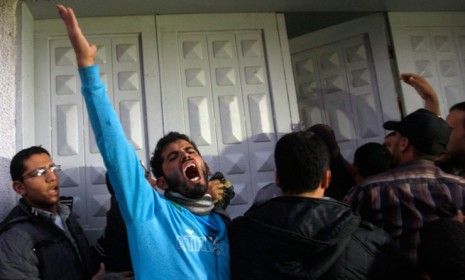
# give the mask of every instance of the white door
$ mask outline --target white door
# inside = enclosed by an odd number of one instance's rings
[[[262,187],[274,181],[274,166],[273,149],[279,133],[290,132],[292,119],[283,53],[288,51],[282,48],[278,33],[278,24],[275,14],[258,14],[236,15],[223,15],[161,16],[157,17],[164,124],[165,133],[171,131],[178,131],[190,135],[197,144],[202,154],[208,163],[212,172],[221,171],[235,186],[236,197],[232,201],[228,211],[233,216],[238,215],[250,207],[256,192]]]
[[[80,92],[80,84],[74,52],[67,37],[62,36],[64,31],[61,21],[37,21],[36,44],[36,110],[35,118],[36,139],[35,143],[43,145],[51,152],[55,162],[62,165],[63,171],[61,175],[61,195],[74,197],[73,210],[80,216],[79,221],[92,241],[96,239],[105,225],[105,214],[109,207],[110,196],[105,185],[105,170],[85,110],[85,105]],[[131,141],[141,159],[145,161],[147,157],[145,110],[144,101],[152,98],[144,91],[156,91],[154,78],[146,78],[156,70],[154,61],[146,58],[156,58],[144,50],[156,51],[154,17],[138,17],[132,18],[88,20],[84,19],[79,22],[88,35],[90,41],[98,46],[97,62],[101,69],[101,76],[108,89],[108,93],[121,120],[127,136]],[[141,59],[143,51],[146,59],[145,64]]]
[[[446,116],[450,107],[457,103],[465,100],[464,82],[465,78],[465,13],[388,13],[392,30],[393,41],[397,60],[398,71],[418,73],[427,79],[438,93],[443,116]],[[402,85],[402,97],[404,109],[408,113],[423,107],[423,102],[410,86]]]
[[[383,15],[374,15],[351,21],[291,39],[289,43],[291,52],[300,118],[306,127],[321,123],[330,125],[334,130],[343,155],[350,161],[356,148],[367,142],[382,142],[385,133],[382,127],[383,122],[392,119],[399,119],[399,112],[395,90],[395,85],[389,61],[387,35]]]

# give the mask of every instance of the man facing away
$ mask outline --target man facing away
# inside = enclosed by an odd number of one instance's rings
[[[383,173],[369,178],[349,193],[345,200],[355,210],[359,212],[363,219],[383,228],[393,237],[396,246],[412,261],[417,261],[417,249],[420,243],[419,231],[424,224],[440,217],[450,217],[458,214],[458,210],[464,210],[465,192],[465,179],[445,173],[435,166],[434,161],[446,151],[450,133],[450,128],[445,121],[433,113],[425,109],[420,109],[408,115],[400,121],[389,121],[384,124],[384,129],[393,130],[391,149],[394,162],[398,167]]]
[[[93,131],[124,219],[127,227],[131,257],[136,279],[229,279],[229,247],[225,223],[220,215],[212,212],[214,205],[210,196],[206,194],[208,186],[207,177],[208,169],[195,144],[185,135],[177,133],[169,133],[158,142],[151,160],[152,170],[157,178],[157,186],[165,190],[166,195],[162,196],[152,188],[145,178],[145,171],[139,161],[133,147],[126,137],[120,122],[108,98],[105,87],[100,78],[99,68],[95,64],[96,46],[89,43],[82,33],[72,9],[59,5],[58,10],[66,26],[70,40],[75,50],[82,83],[82,90]]]
[[[230,227],[231,261],[232,275],[234,279],[366,279],[380,246],[389,240],[387,233],[367,223],[362,223],[360,217],[354,214],[348,206],[333,199],[323,196],[331,181],[330,157],[327,147],[321,139],[309,131],[302,131],[284,135],[277,143],[275,148],[276,182],[282,189],[284,195],[272,199],[248,211],[245,215],[234,220]]]
[[[60,167],[53,162],[48,151],[38,146],[33,146],[17,153],[13,158],[10,165],[10,171],[14,190],[22,197],[17,205],[8,215],[0,225],[0,279],[89,279],[95,271],[91,259],[88,242],[75,216],[67,206],[59,203],[59,175]]]

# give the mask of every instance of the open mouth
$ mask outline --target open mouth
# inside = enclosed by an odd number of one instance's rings
[[[194,163],[190,163],[185,166],[184,167],[183,171],[186,178],[192,182],[196,182],[200,180],[200,174],[195,164]]]
[[[54,194],[58,194],[59,190],[58,186],[57,186],[55,187],[54,187],[50,189],[49,188],[49,193]]]

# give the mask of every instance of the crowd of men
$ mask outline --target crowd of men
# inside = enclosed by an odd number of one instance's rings
[[[231,184],[219,174],[209,181],[209,170],[196,145],[187,135],[171,131],[158,141],[150,162],[150,167],[155,179],[142,166],[118,119],[101,80],[99,67],[95,63],[97,49],[83,34],[72,9],[59,5],[58,9],[76,54],[88,115],[107,170],[107,184],[112,196],[112,207],[107,216],[107,228],[96,246],[90,246],[73,212],[60,202],[59,167],[53,160],[49,152],[38,145],[20,151],[12,159],[10,169],[14,189],[22,198],[0,225],[0,279],[307,279],[465,279],[465,229],[463,213],[465,209],[464,155],[465,151],[465,102],[453,105],[445,122],[440,116],[438,96],[424,78],[414,74],[402,74],[401,79],[415,88],[425,101],[425,108],[417,110],[398,121],[388,121],[382,126],[390,132],[383,143],[369,143],[356,150],[353,166],[343,158],[330,126],[318,125],[307,130],[289,133],[280,138],[275,146],[276,183],[281,193],[278,197],[256,204],[242,216],[230,221],[224,211],[231,196]]]

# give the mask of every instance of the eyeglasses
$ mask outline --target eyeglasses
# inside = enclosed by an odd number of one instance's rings
[[[23,179],[38,177],[42,177],[46,175],[48,172],[52,172],[55,174],[56,174],[61,171],[61,167],[62,166],[53,164],[47,168],[39,168],[32,171],[27,174],[22,176]]]

